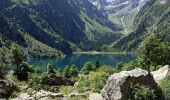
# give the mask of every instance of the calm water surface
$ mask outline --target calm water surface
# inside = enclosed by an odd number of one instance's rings
[[[42,59],[38,58],[39,59],[35,58],[32,58],[27,60],[28,63],[34,66],[37,65],[38,65],[45,68],[45,66],[49,63],[53,64],[54,67],[57,68],[63,69],[66,65],[70,65],[74,64],[80,69],[81,69],[85,62],[90,61],[95,62],[97,58],[98,60],[99,58],[99,60],[101,64],[102,65],[106,65],[114,67],[119,63],[121,62],[125,62],[124,63],[132,60],[136,57],[135,56],[131,54],[72,54],[74,55],[66,56],[63,58],[40,58]]]

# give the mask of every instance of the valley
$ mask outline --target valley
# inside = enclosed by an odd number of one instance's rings
[[[1,0],[0,3],[0,99],[9,100],[169,100],[170,98],[170,26],[170,0],[88,0]]]

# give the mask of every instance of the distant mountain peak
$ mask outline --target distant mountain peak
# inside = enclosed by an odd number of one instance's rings
[[[165,4],[170,3],[170,0],[160,0],[160,2],[161,4]]]

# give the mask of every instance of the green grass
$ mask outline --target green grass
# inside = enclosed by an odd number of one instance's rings
[[[71,86],[61,86],[59,89],[59,93],[64,93],[62,94],[67,95],[71,93],[75,90],[75,88]]]
[[[170,98],[170,77],[169,77],[165,79],[160,82],[160,86],[164,93],[166,99],[169,100]]]

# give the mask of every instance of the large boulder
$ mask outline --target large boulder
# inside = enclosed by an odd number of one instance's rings
[[[137,68],[131,71],[123,71],[119,73],[116,73],[110,76],[107,82],[107,83],[101,91],[101,93],[106,100],[127,100],[132,97],[133,97],[134,94],[132,93],[131,84],[137,84],[137,83],[149,86],[152,89],[158,89],[158,86],[156,82],[155,82],[153,77],[152,74],[148,73],[148,71],[143,70],[139,68]]]
[[[155,81],[159,81],[164,79],[168,76],[170,76],[170,66],[168,65],[165,66],[156,71],[151,72],[153,76]]]

